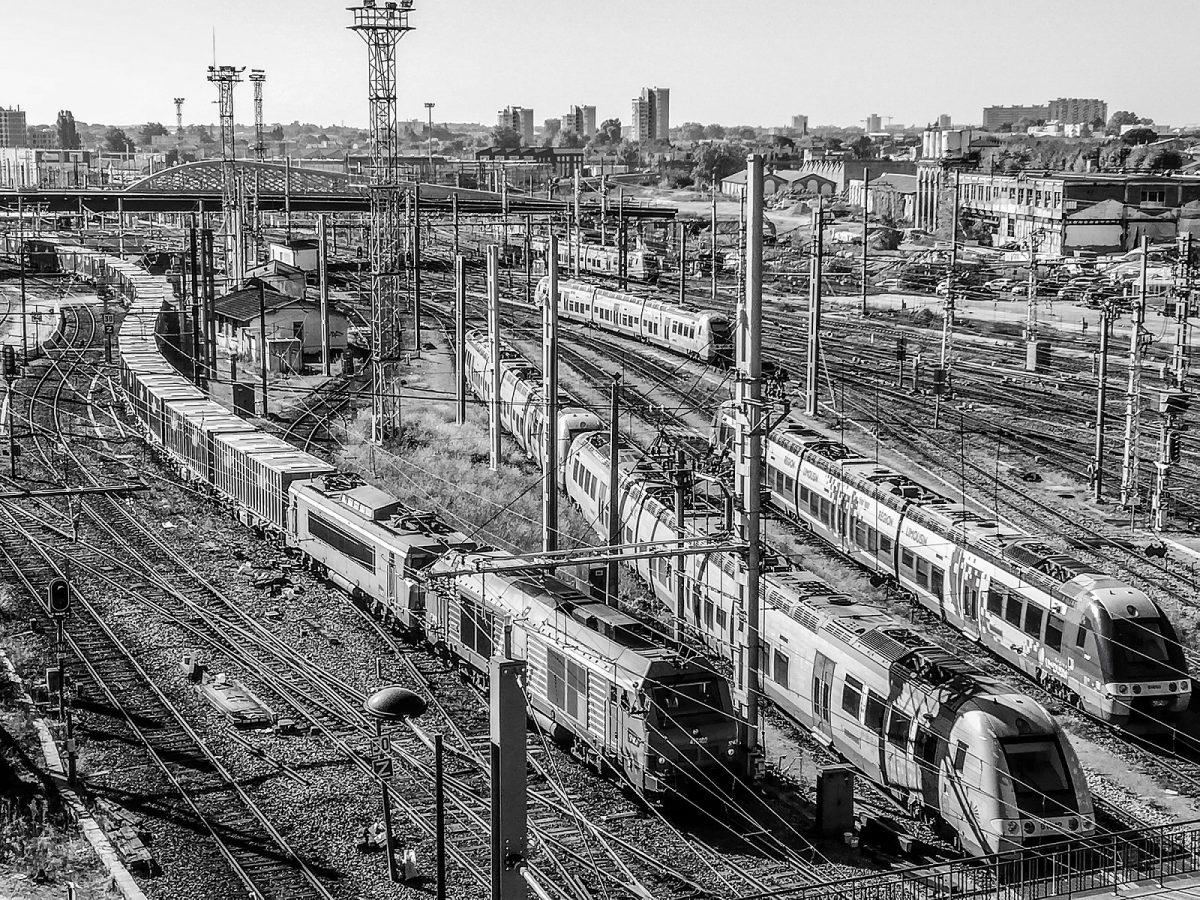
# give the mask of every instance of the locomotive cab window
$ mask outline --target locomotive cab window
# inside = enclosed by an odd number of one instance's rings
[[[956,746],[953,763],[953,767],[955,771],[961,774],[964,768],[967,756],[968,748],[966,742],[958,741]]]
[[[1084,649],[1087,642],[1087,636],[1091,629],[1090,620],[1084,618],[1080,623],[1076,631],[1075,646],[1080,649]]]
[[[902,748],[907,745],[909,732],[911,727],[911,718],[893,709],[890,715],[887,732],[887,740],[895,746]]]

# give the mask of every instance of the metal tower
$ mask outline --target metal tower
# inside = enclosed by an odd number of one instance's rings
[[[186,98],[180,97],[173,98],[176,109],[177,127],[177,135],[183,136],[182,113],[183,104]]]
[[[224,242],[226,250],[226,278],[236,283],[241,283],[243,271],[242,264],[240,214],[235,162],[236,156],[234,128],[233,91],[234,85],[242,80],[241,74],[246,67],[222,66],[209,66],[207,79],[218,86],[219,104],[220,138],[222,157],[222,193]]]
[[[262,162],[265,158],[265,150],[263,112],[263,86],[266,76],[265,71],[260,69],[252,69],[248,79],[253,83],[253,93],[255,132],[255,141],[253,152],[256,159]]]
[[[363,37],[368,50],[371,151],[371,168],[369,173],[370,215],[369,259],[371,268],[373,387],[373,439],[381,442],[399,428],[399,396],[395,393],[401,352],[400,313],[403,306],[400,281],[404,265],[400,244],[404,229],[402,206],[397,180],[397,104],[396,47],[401,37],[413,28],[407,23],[413,0],[401,0],[377,6],[375,0],[363,0],[363,5],[349,8],[355,21],[351,28]]]

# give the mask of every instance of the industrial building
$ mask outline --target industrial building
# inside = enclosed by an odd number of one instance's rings
[[[276,371],[301,371],[304,359],[318,357],[322,348],[321,312],[319,302],[304,298],[296,298],[267,287],[260,293],[259,285],[252,280],[246,288],[231,293],[216,300],[214,306],[218,346],[232,355],[245,357],[257,363],[260,358],[260,336],[262,332],[262,313],[265,309],[265,334],[270,356],[270,368]],[[347,320],[345,314],[332,308],[329,312],[329,337],[331,353],[340,354],[346,348]]]
[[[520,137],[522,146],[529,147],[534,146],[534,109],[518,106],[508,106],[498,112],[497,127],[507,127],[515,131]]]
[[[632,100],[631,139],[635,141],[669,140],[669,127],[670,93],[669,88],[648,87],[642,89],[641,96]]]
[[[0,148],[21,148],[27,146],[27,127],[26,114],[22,109],[0,107]]]

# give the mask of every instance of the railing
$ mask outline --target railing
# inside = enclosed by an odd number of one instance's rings
[[[1037,900],[1103,891],[1110,892],[1123,885],[1152,880],[1161,885],[1165,879],[1200,874],[1200,820],[1115,833],[1019,851],[807,885],[764,893],[742,895],[739,900],[839,898],[845,900]]]

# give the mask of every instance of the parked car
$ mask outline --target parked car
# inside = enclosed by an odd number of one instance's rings
[[[1021,285],[1020,281],[1014,278],[1006,277],[1002,277],[985,282],[982,287],[986,290],[995,292],[1004,293],[1010,292],[1015,287]]]

